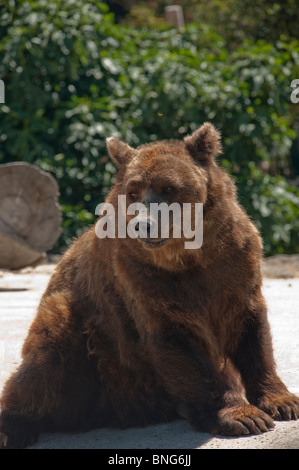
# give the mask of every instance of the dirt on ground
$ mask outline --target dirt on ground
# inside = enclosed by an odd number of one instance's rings
[[[278,278],[282,279],[293,278],[299,278],[299,254],[293,254],[291,255],[276,255],[271,257],[265,258],[263,263],[262,270],[264,278]]]

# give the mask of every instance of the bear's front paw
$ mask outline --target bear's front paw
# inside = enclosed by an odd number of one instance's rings
[[[231,436],[236,436],[252,434],[260,434],[268,431],[274,427],[273,420],[265,413],[254,406],[245,403],[243,404],[227,407],[219,411],[218,416],[218,427],[212,432],[214,433]]]
[[[0,449],[21,449],[33,444],[33,443],[37,441],[38,436],[38,432],[35,426],[20,419],[12,417],[3,413],[0,417]]]
[[[273,419],[281,421],[282,420],[295,420],[299,418],[299,399],[297,396],[287,392],[280,395],[267,395],[260,399],[257,405],[258,407],[272,417]]]

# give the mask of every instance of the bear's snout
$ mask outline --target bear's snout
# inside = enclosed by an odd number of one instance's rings
[[[139,233],[140,238],[148,238],[151,236],[151,232],[156,229],[156,223],[152,220],[149,218],[141,218],[136,220],[138,220],[138,221],[135,226],[136,229]]]

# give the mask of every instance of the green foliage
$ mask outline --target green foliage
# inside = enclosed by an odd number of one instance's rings
[[[232,53],[226,50],[224,41],[206,26],[190,25],[181,31],[161,27],[158,31],[138,30],[114,24],[113,18],[102,1],[63,0],[36,0],[16,1],[11,0],[4,5],[0,1],[0,76],[6,84],[6,104],[1,107],[0,162],[23,160],[31,162],[52,173],[60,185],[62,210],[64,215],[63,234],[58,245],[67,245],[72,237],[81,233],[94,219],[94,211],[97,204],[102,201],[110,186],[115,169],[108,158],[105,146],[105,138],[111,135],[124,139],[134,146],[152,140],[168,138],[182,138],[207,120],[211,121],[223,132],[224,152],[220,161],[236,179],[241,201],[262,231],[266,254],[298,250],[298,192],[288,186],[283,178],[263,173],[261,163],[274,173],[288,166],[288,155],[294,135],[290,106],[290,83],[299,65],[299,43],[280,43],[276,46],[260,42],[256,44],[248,42]]]
[[[187,15],[190,15],[194,21],[206,22],[211,25],[220,34],[226,39],[228,47],[232,47],[247,39],[254,40],[263,39],[271,43],[275,43],[279,40],[287,41],[291,41],[298,38],[298,29],[299,15],[298,2],[294,0],[272,1],[274,0],[228,0],[224,1],[220,0],[202,0],[199,2],[196,0],[181,0]]]
[[[117,73],[108,56],[109,41],[116,43],[111,30],[114,26],[106,7],[101,1],[83,2],[79,0],[52,1],[42,0],[12,1],[1,7],[0,20],[0,74],[6,85],[6,106],[2,106],[0,162],[22,160],[31,162],[52,173],[59,183],[61,194],[61,204],[64,215],[62,244],[66,243],[94,220],[94,207],[102,199],[104,190],[110,182],[105,180],[105,136],[119,131],[115,125],[116,106],[110,98],[114,88],[118,86]]]
[[[262,234],[264,245],[264,250],[266,254],[299,253],[299,240],[298,236],[299,230],[299,195],[298,190],[288,185],[284,178],[280,176],[271,176],[262,172],[255,166],[253,162],[250,162],[247,169],[243,169],[238,176],[239,199]]]
[[[113,7],[117,5],[124,5],[129,13],[123,18],[118,17],[119,21],[132,26],[142,26],[159,27],[164,21],[164,12],[166,5],[181,4],[186,22],[203,23],[210,25],[214,31],[225,39],[226,47],[233,49],[245,40],[254,40],[263,39],[274,44],[279,40],[290,41],[298,39],[299,10],[297,0],[284,0],[279,2],[271,0],[190,0],[180,0],[175,2],[171,0],[149,0],[145,1],[135,0],[107,0],[107,3]]]

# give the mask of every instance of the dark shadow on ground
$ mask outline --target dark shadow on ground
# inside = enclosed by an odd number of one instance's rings
[[[191,449],[199,447],[209,441],[212,437],[210,434],[197,432],[193,430],[190,424],[185,421],[181,420],[170,423],[140,428],[133,428],[125,430],[106,428],[93,430],[85,433],[71,434],[64,434],[58,433],[52,434],[46,433],[41,435],[39,441],[30,448],[39,449]]]

